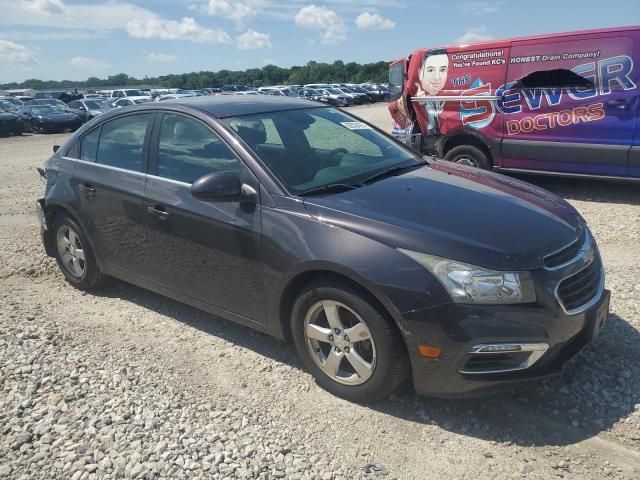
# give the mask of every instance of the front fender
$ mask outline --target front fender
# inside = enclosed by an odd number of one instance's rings
[[[293,204],[293,211],[288,208],[266,208],[262,210],[263,230],[263,257],[267,322],[276,332],[280,329],[281,301],[288,285],[302,274],[313,272],[339,274],[352,280],[364,288],[379,301],[397,321],[403,313],[444,304],[452,302],[450,297],[439,281],[423,267],[413,260],[393,248],[371,239],[313,218],[299,205]]]

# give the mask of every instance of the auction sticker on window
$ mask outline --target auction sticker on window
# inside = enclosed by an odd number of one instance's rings
[[[351,130],[358,130],[371,129],[371,127],[365,123],[356,121],[354,122],[340,122],[341,124],[342,125]]]

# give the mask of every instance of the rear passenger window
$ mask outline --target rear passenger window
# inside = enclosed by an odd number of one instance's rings
[[[192,183],[197,179],[213,171],[233,171],[243,173],[243,164],[217,134],[200,121],[179,115],[165,114],[163,120],[160,132],[158,155],[158,176],[187,183]]]
[[[74,144],[67,149],[64,155],[64,157],[75,159],[79,159],[79,141],[75,141]]]
[[[99,127],[93,130],[84,136],[81,141],[80,154],[80,159],[91,162],[95,162],[96,158],[96,153],[100,131]]]
[[[137,115],[129,115],[103,124],[100,136],[100,140],[97,153],[97,163],[134,171],[141,171],[142,169],[144,140],[147,127],[151,114],[139,114]]]

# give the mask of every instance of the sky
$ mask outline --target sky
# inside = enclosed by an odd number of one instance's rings
[[[363,63],[400,58],[419,48],[525,35],[619,26],[640,25],[640,0],[597,1],[593,0],[417,0],[316,0],[312,2],[293,0],[0,0],[0,84],[32,78],[47,80],[82,80],[94,76],[102,78],[119,73],[138,77],[206,70],[241,70],[273,64],[283,67],[305,64],[309,61],[332,62],[338,59]]]

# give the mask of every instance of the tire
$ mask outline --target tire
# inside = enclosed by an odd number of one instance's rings
[[[89,290],[99,285],[105,279],[99,268],[87,237],[81,227],[71,218],[65,214],[61,214],[54,220],[52,229],[53,233],[52,241],[56,260],[60,269],[69,283],[79,290]]]
[[[488,170],[492,169],[492,163],[484,152],[475,146],[467,145],[461,145],[453,148],[445,154],[444,159],[452,162],[483,169]]]
[[[406,376],[407,366],[406,352],[402,338],[386,312],[371,303],[367,295],[354,285],[346,281],[329,279],[306,286],[292,305],[291,330],[296,349],[305,366],[321,387],[333,394],[353,402],[364,403],[385,398],[399,386]],[[331,312],[334,308],[338,312],[340,331],[332,328],[326,311]],[[357,336],[358,340],[345,336],[348,331]],[[328,370],[336,370],[334,375],[329,375]],[[354,327],[358,330],[348,330]]]

